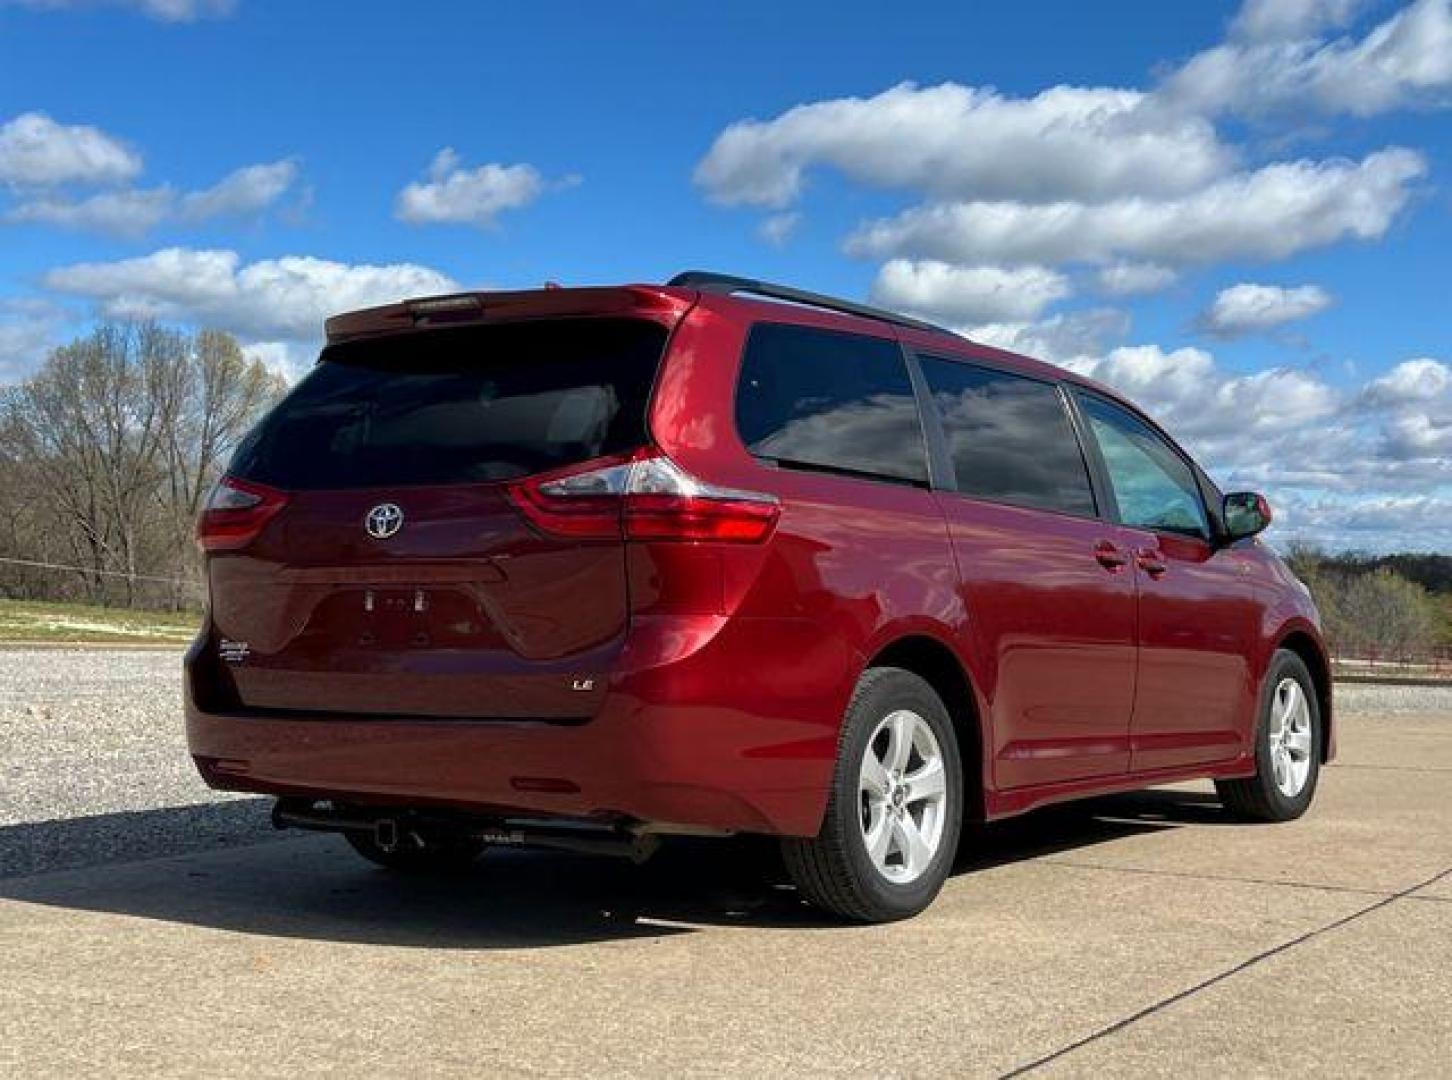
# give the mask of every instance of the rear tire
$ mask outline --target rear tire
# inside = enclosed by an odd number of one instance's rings
[[[800,894],[813,905],[853,921],[875,923],[903,919],[923,911],[938,894],[953,864],[961,827],[963,792],[962,768],[951,718],[939,697],[924,679],[906,670],[885,667],[867,670],[859,682],[844,716],[832,786],[821,831],[814,839],[783,838],[782,849],[785,865]]]
[[[466,869],[474,863],[484,851],[485,845],[481,842],[461,838],[441,839],[427,839],[422,844],[412,843],[404,836],[394,850],[383,850],[371,832],[349,831],[343,834],[350,846],[365,859],[376,865],[392,871],[411,874],[454,873]]]
[[[1275,654],[1265,679],[1256,732],[1256,774],[1246,779],[1216,781],[1216,789],[1226,809],[1238,819],[1260,822],[1283,822],[1300,818],[1311,804],[1318,781],[1324,734],[1315,684],[1303,660],[1293,652],[1281,650]]]

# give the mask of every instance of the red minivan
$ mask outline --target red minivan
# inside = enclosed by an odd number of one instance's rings
[[[952,865],[963,821],[996,819],[1056,801],[1194,778],[1214,778],[1227,809],[1244,818],[1284,821],[1304,813],[1332,747],[1330,670],[1309,593],[1256,537],[1271,513],[1256,493],[1221,494],[1200,468],[1133,404],[1087,379],[891,313],[755,280],[688,272],[669,284],[465,294],[411,301],[331,318],[320,362],[242,443],[200,521],[211,610],[186,660],[187,732],[198,768],[212,787],[277,795],[276,824],[339,832],[364,856],[394,869],[460,865],[491,845],[543,845],[645,858],[665,835],[775,834],[801,895],[842,917],[871,922],[916,914],[935,897]]]

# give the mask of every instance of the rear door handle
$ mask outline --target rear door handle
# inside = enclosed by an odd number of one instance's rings
[[[1128,561],[1127,557],[1114,543],[1107,541],[1101,541],[1094,546],[1094,557],[1098,563],[1106,569],[1116,571],[1123,567]]]
[[[1135,554],[1137,565],[1152,577],[1159,577],[1167,571],[1167,565],[1158,550],[1147,548],[1137,550]]]

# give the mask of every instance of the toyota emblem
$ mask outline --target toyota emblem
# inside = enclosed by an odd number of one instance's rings
[[[377,539],[386,539],[396,534],[403,524],[404,516],[400,507],[392,503],[384,503],[373,507],[365,517],[365,528],[369,535]]]

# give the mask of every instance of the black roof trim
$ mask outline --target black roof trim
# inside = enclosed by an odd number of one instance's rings
[[[729,295],[739,292],[842,313],[926,331],[953,334],[949,330],[924,321],[860,303],[760,280],[708,271],[687,271],[678,274],[667,283],[671,286],[696,289],[701,291]]]

